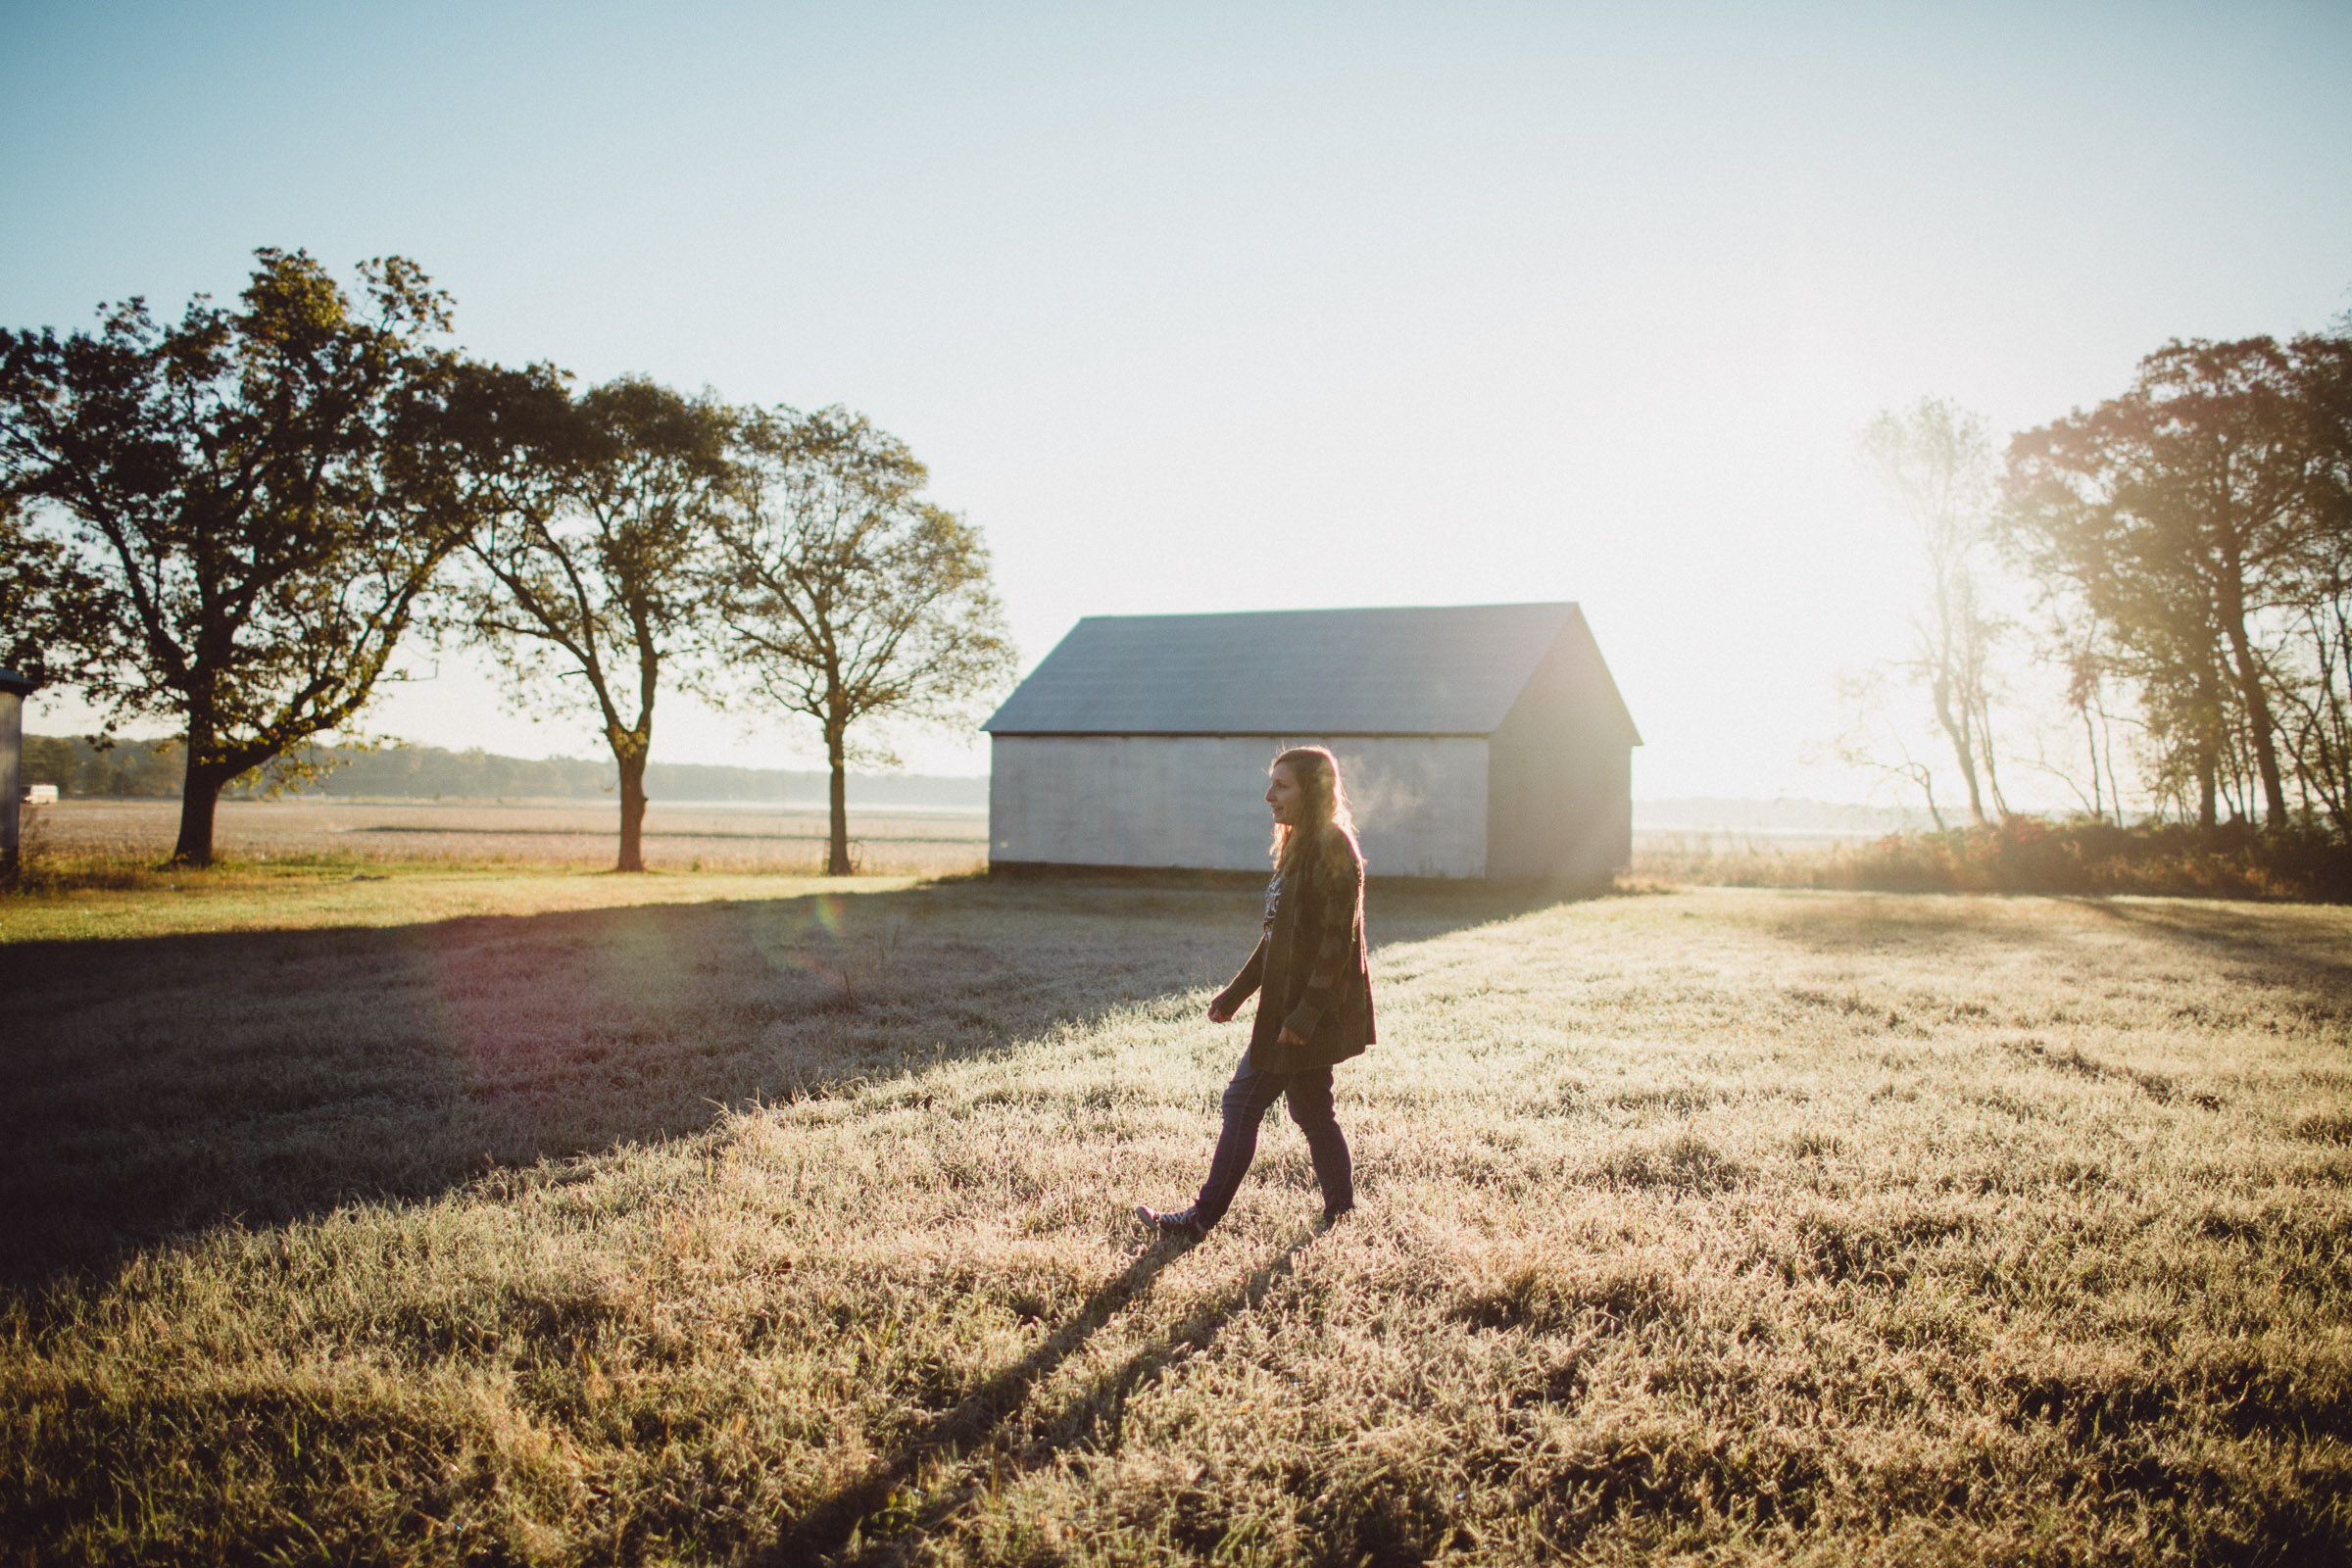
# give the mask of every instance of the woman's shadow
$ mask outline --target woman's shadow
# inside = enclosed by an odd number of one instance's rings
[[[1097,1289],[1074,1315],[1016,1364],[996,1375],[902,1442],[886,1458],[813,1505],[757,1561],[771,1568],[815,1562],[879,1541],[931,1532],[955,1512],[975,1489],[1038,1467],[1075,1446],[1114,1450],[1130,1400],[1175,1362],[1207,1348],[1234,1314],[1253,1309],[1287,1277],[1326,1227],[1319,1226],[1295,1239],[1237,1287],[1193,1312],[1129,1357],[1114,1376],[1028,1425],[1034,1437],[1014,1450],[979,1457],[1045,1381],[1118,1314],[1149,1296],[1161,1271],[1198,1243],[1162,1241],[1149,1247],[1115,1277]],[[907,1489],[934,1459],[961,1466],[963,1473],[912,1495]]]

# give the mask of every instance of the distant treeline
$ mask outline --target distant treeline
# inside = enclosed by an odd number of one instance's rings
[[[2315,824],[2261,828],[2243,819],[2208,827],[2150,819],[2126,827],[2087,818],[2060,824],[2014,813],[1996,825],[1889,836],[1874,844],[1841,846],[1813,856],[1747,857],[1743,863],[1713,863],[1680,868],[1696,879],[1716,882],[1881,891],[2070,895],[2127,894],[2352,903],[2352,850]]]
[[[613,794],[617,772],[612,761],[555,758],[534,760],[467,750],[406,746],[381,750],[323,749],[304,754],[305,763],[323,762],[328,770],[305,780],[279,782],[282,792],[330,797],[507,799],[523,798],[591,799]],[[24,737],[24,780],[56,785],[62,797],[172,798],[179,795],[186,767],[181,742],[123,741],[102,750],[84,738],[28,735]],[[827,803],[826,773],[657,762],[648,763],[645,782],[651,800],[763,803],[815,808]],[[942,808],[986,806],[987,779],[930,775],[852,774],[848,781],[851,798],[868,807]],[[270,787],[270,779],[249,775],[224,792],[233,797],[258,795]]]

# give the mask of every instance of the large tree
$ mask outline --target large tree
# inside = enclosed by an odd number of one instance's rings
[[[0,331],[0,487],[31,519],[6,539],[0,572],[46,609],[37,618],[50,674],[76,686],[116,723],[163,716],[184,729],[187,760],[175,860],[210,863],[218,795],[233,779],[357,718],[375,690],[431,576],[457,538],[450,492],[433,471],[442,445],[439,401],[454,360],[430,341],[449,327],[449,302],[413,264],[395,257],[363,265],[357,300],[305,253],[264,249],[235,309],[196,298],[175,324],[159,324],[138,298],[104,311],[96,332]]]
[[[1978,582],[1977,561],[1987,539],[1993,486],[1991,445],[1983,418],[1943,399],[1928,397],[1901,414],[1883,410],[1863,431],[1862,456],[1891,497],[1917,544],[1927,575],[1927,601],[1913,620],[1914,648],[1902,668],[1929,693],[1932,710],[1957,764],[1974,821],[1987,822],[1986,799],[2003,811],[1991,727],[1991,654],[1999,624],[1984,604]]]
[[[687,646],[700,618],[701,563],[715,500],[727,473],[731,414],[714,400],[689,398],[641,378],[622,378],[570,399],[551,371],[476,371],[458,402],[469,439],[466,491],[475,523],[466,542],[454,621],[503,664],[522,699],[559,710],[591,705],[617,768],[620,809],[617,870],[643,871],[644,778],[663,670]]]
[[[2240,749],[2249,759],[2268,820],[2281,823],[2288,813],[2264,632],[2268,616],[2291,606],[2310,546],[2310,449],[2298,430],[2293,357],[2269,337],[2230,342],[2176,342],[2144,359],[2125,395],[2015,437],[2009,451],[2005,508],[2008,538],[2037,576],[2071,585],[2109,631],[2147,699],[2151,731],[2167,749],[2158,767],[2190,775],[2202,823],[2214,822],[2220,782]]]
[[[738,437],[739,475],[716,521],[711,599],[716,612],[712,668],[721,694],[736,693],[814,721],[823,740],[830,773],[829,875],[850,873],[845,782],[851,760],[896,760],[860,724],[874,718],[955,723],[1011,677],[1016,662],[992,583],[989,556],[978,529],[921,495],[928,473],[903,442],[836,407],[808,415],[784,410],[747,416]]]

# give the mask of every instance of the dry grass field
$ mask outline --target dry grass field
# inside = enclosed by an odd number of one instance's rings
[[[509,866],[553,865],[610,867],[615,858],[618,809],[611,801],[371,802],[313,798],[221,802],[217,822],[219,852],[233,860],[332,859]],[[821,810],[656,803],[648,808],[644,857],[653,870],[811,874],[822,869],[828,821]],[[30,809],[26,840],[31,859],[157,861],[170,856],[180,809],[175,800],[69,800]],[[935,875],[979,869],[987,860],[987,823],[980,812],[900,810],[852,812],[853,860],[863,873]]]
[[[1182,1200],[1204,1169],[1218,1092],[1244,1038],[1200,1011],[1253,934],[1255,896],[1215,890],[956,881],[828,890],[673,876],[674,903],[260,930],[0,945],[0,1556],[16,1562],[1072,1563],[1767,1562],[2343,1562],[2352,1536],[2352,912],[2304,906],[1676,890],[1581,902],[1383,891],[1372,907],[1383,1042],[1340,1076],[1364,1207],[1325,1233],[1301,1140],[1277,1114],[1231,1220],[1196,1249],[1149,1248],[1127,1205]]]

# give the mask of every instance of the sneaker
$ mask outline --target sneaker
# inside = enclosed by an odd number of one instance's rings
[[[1327,1230],[1354,1211],[1355,1205],[1350,1202],[1340,1206],[1327,1208],[1322,1216],[1322,1227]]]
[[[1162,1212],[1146,1205],[1138,1205],[1136,1211],[1139,1218],[1163,1239],[1196,1242],[1205,1238],[1208,1227],[1197,1217],[1194,1207],[1189,1206],[1181,1210]]]

